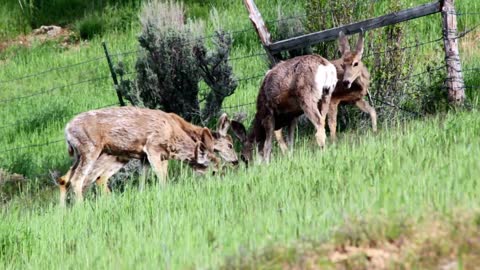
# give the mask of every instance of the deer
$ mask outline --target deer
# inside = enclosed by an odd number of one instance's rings
[[[304,113],[316,128],[316,141],[320,148],[324,148],[326,139],[325,126],[325,120],[331,96],[337,82],[337,73],[334,65],[324,58],[318,55],[306,55],[296,57],[279,63],[266,73],[257,97],[256,106],[256,113],[248,134],[244,125],[237,121],[232,121],[232,130],[243,146],[241,156],[242,160],[247,164],[251,159],[255,145],[264,162],[268,163],[270,160],[274,131],[286,126],[295,129],[295,119]],[[318,104],[322,104],[319,110]]]
[[[223,114],[219,119],[216,132],[207,128],[193,125],[174,113],[167,113],[162,111],[135,107],[117,107],[90,111],[79,114],[66,125],[65,134],[69,155],[74,157],[73,164],[66,174],[57,180],[60,190],[60,205],[65,206],[67,193],[70,187],[74,190],[76,201],[83,202],[83,192],[86,186],[94,182],[103,186],[104,191],[109,192],[108,185],[108,179],[116,173],[131,159],[145,159],[153,168],[162,185],[166,184],[167,176],[168,160],[174,159],[186,162],[198,173],[204,174],[212,162],[218,168],[220,162],[215,153],[219,154],[224,160],[235,165],[238,165],[238,158],[233,146],[232,137],[227,134],[230,124],[227,114]]]
[[[338,81],[332,94],[328,111],[328,124],[330,131],[330,137],[332,141],[336,141],[337,112],[339,104],[354,104],[362,111],[370,115],[373,132],[377,132],[377,117],[375,109],[365,100],[365,96],[369,93],[368,90],[370,82],[370,76],[365,64],[361,61],[364,49],[364,35],[362,30],[357,42],[355,51],[351,51],[347,38],[343,32],[339,32],[339,49],[342,57],[330,62],[336,67]],[[287,142],[283,138],[281,129],[275,130],[275,136],[283,154],[293,147],[293,141],[295,126],[288,131]],[[319,108],[323,108],[324,104],[319,103]],[[296,125],[296,119],[294,119],[293,125]]]

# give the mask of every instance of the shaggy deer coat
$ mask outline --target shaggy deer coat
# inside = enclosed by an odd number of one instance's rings
[[[259,153],[261,153],[263,160],[268,162],[270,158],[274,131],[288,125],[292,125],[293,120],[304,113],[316,128],[316,139],[319,146],[324,148],[325,142],[325,119],[332,93],[337,81],[335,66],[319,55],[307,55],[293,58],[278,64],[267,72],[257,97],[256,112],[250,132],[247,136],[245,127],[240,123],[232,121],[232,129],[243,144],[242,159],[249,162],[252,158],[253,145],[257,145]],[[319,103],[323,105],[322,110],[318,108]]]
[[[339,46],[342,57],[338,59],[331,61],[337,71],[338,81],[332,94],[328,110],[328,123],[332,140],[336,141],[336,132],[338,104],[354,104],[364,112],[369,113],[371,119],[373,131],[377,132],[377,118],[375,109],[364,99],[368,92],[370,81],[370,76],[367,69],[361,60],[363,54],[364,40],[363,33],[361,33],[356,46],[356,50],[352,52],[348,43],[346,36],[340,31],[339,40]],[[275,136],[283,153],[287,151],[289,146],[292,149],[296,120],[294,119],[289,130],[287,143],[283,138],[281,129],[275,131]],[[319,103],[319,109],[323,110],[325,104]]]
[[[237,163],[238,159],[232,145],[232,139],[227,133],[230,123],[226,115],[221,116],[217,132],[212,132],[207,128],[198,127],[187,122],[176,114],[161,111],[131,107],[123,107],[97,110],[81,113],[67,124],[65,132],[69,152],[75,159],[74,163],[65,176],[59,178],[61,204],[65,203],[67,187],[71,185],[78,200],[83,200],[82,188],[96,180],[107,189],[106,183],[110,177],[123,167],[132,158],[138,159],[146,158],[162,182],[166,182],[168,159],[174,159],[184,161],[191,165],[196,171],[203,172],[212,161],[218,165],[219,161],[213,152],[219,152],[222,157],[231,163]]]

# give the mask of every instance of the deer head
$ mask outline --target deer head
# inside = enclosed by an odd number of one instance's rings
[[[237,155],[233,146],[233,142],[232,137],[227,133],[231,125],[231,122],[228,117],[226,113],[223,113],[219,119],[217,124],[217,128],[216,132],[213,132],[214,144],[214,151],[220,155],[222,159],[234,165],[238,165],[238,159]]]
[[[347,38],[342,31],[339,34],[339,48],[342,55],[342,67],[344,72],[342,84],[347,89],[349,89],[354,81],[361,75],[364,66],[361,60],[362,59],[364,44],[364,36],[363,31],[360,34],[356,47],[355,51],[350,51],[350,47]]]
[[[208,128],[203,128],[201,135],[200,141],[197,142],[195,146],[193,159],[189,159],[189,164],[193,167],[195,171],[202,172],[204,171],[199,168],[208,168],[212,160],[217,164],[217,159],[214,154],[214,140],[213,136]]]
[[[238,138],[242,146],[241,154],[241,158],[243,162],[245,162],[248,166],[248,162],[252,160],[253,156],[253,150],[254,146],[253,141],[248,138],[247,133],[245,126],[241,123],[237,121],[231,121],[232,130],[237,138]]]

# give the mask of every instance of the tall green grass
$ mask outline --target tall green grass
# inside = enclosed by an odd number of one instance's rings
[[[48,173],[50,169],[66,170],[70,164],[63,142],[2,153],[3,150],[62,139],[64,125],[77,113],[117,102],[101,44],[105,39],[112,54],[138,49],[137,38],[139,31],[136,17],[128,24],[128,14],[117,20],[128,27],[108,27],[105,33],[70,48],[64,48],[55,42],[35,43],[29,48],[16,46],[0,53],[0,168],[26,175],[30,181],[39,180],[38,190],[29,191],[0,206],[0,268],[13,269],[64,268],[159,268],[214,267],[223,261],[225,256],[240,254],[278,242],[288,243],[301,238],[317,239],[326,237],[349,216],[383,213],[388,217],[400,213],[416,217],[433,212],[448,213],[454,206],[469,209],[479,206],[478,198],[479,188],[480,118],[477,111],[454,113],[408,123],[396,123],[383,119],[379,135],[374,136],[362,131],[342,134],[339,142],[320,153],[307,131],[308,139],[298,138],[294,155],[282,158],[276,152],[273,164],[231,171],[224,177],[194,177],[189,169],[175,164],[170,174],[172,184],[161,190],[154,186],[140,193],[133,184],[123,193],[116,192],[111,197],[91,198],[83,205],[64,210],[56,208],[57,192],[43,187],[51,181]],[[187,1],[187,13],[192,17],[206,19],[212,4],[217,8],[224,28],[228,30],[246,30],[234,32],[234,46],[231,57],[236,58],[263,52],[241,1]],[[225,101],[226,111],[231,114],[240,111],[247,112],[250,120],[254,112],[254,104],[234,107],[255,101],[261,78],[241,81],[235,94]],[[417,36],[421,42],[440,37],[440,17],[436,15],[408,23],[405,43],[411,43]],[[235,75],[239,78],[263,75],[268,67],[263,56],[232,60]],[[256,0],[266,21],[276,20],[277,4],[293,14],[303,13],[303,3],[280,0]],[[425,70],[424,59],[434,62],[443,55],[441,42],[423,46],[412,59],[416,71]],[[479,55],[474,33],[461,41],[462,46],[473,41],[461,57],[465,68],[478,67]],[[98,59],[87,63],[21,80],[9,80],[52,68],[76,64],[91,59]],[[0,23],[16,25],[14,9],[8,11],[3,4],[0,8]],[[480,16],[467,15],[460,18],[460,32],[480,22]],[[480,5],[474,0],[457,0],[459,11],[477,11]],[[124,61],[130,71],[134,71],[135,58],[135,53],[113,57],[114,62]],[[465,72],[466,84],[480,86],[479,72]],[[27,96],[63,85],[70,86],[19,100],[5,101],[20,96]],[[469,103],[478,104],[478,89],[468,89]],[[375,14],[365,14],[365,18],[386,13],[381,1],[375,5]],[[405,7],[429,1],[403,1]],[[206,34],[211,34],[215,26],[207,21]],[[76,85],[71,85],[92,78],[101,79]],[[0,35],[11,36],[19,30]]]
[[[171,269],[215,267],[227,256],[246,253],[274,243],[288,243],[302,239],[321,239],[330,236],[332,230],[343,223],[347,217],[382,213],[385,218],[401,215],[414,219],[433,213],[448,214],[454,208],[471,209],[479,206],[480,178],[478,173],[480,149],[480,118],[477,110],[470,113],[451,114],[383,129],[378,136],[363,132],[343,136],[337,144],[320,151],[315,147],[313,139],[299,140],[293,156],[275,158],[272,163],[229,172],[223,177],[211,177],[193,178],[187,168],[174,176],[170,185],[164,189],[153,186],[140,193],[133,185],[125,192],[88,200],[84,204],[61,210],[54,202],[48,207],[33,206],[28,211],[23,207],[22,197],[13,201],[8,209],[2,209],[0,221],[0,267],[6,269],[51,269],[68,268],[143,269],[160,268]]]
[[[0,127],[0,151],[28,145],[42,144],[49,141],[61,139],[66,122],[79,112],[116,103],[117,101],[101,45],[102,40],[107,41],[110,53],[114,54],[138,49],[137,38],[139,27],[135,22],[138,18],[133,15],[131,26],[117,31],[110,27],[105,34],[71,48],[65,48],[54,42],[41,44],[36,42],[29,48],[15,46],[1,53],[0,86],[0,116],[2,120]],[[241,57],[263,52],[253,29],[241,2],[216,1],[197,4],[205,13],[214,6],[218,8],[223,28],[234,31],[234,47],[231,54],[232,62],[235,74],[239,79],[260,76],[256,78],[241,81],[235,94],[227,99],[225,103],[226,111],[231,114],[240,111],[248,112],[251,119],[253,113],[255,100],[262,76],[268,68],[263,56],[244,58]],[[13,172],[21,173],[31,178],[38,177],[44,179],[50,169],[58,169],[65,170],[70,161],[67,157],[64,144],[60,142],[49,146],[17,150],[0,154],[0,167]],[[408,24],[406,35],[408,41],[416,35],[421,41],[440,35],[440,18],[436,15],[417,20]],[[256,2],[266,21],[276,20],[277,9],[272,7],[281,6],[283,10],[288,10],[293,16],[304,13],[302,2],[264,0]],[[423,46],[416,56],[418,63],[412,67],[420,72],[426,68],[420,58],[437,59],[443,56],[441,42]],[[12,79],[52,68],[73,65],[90,59],[98,59],[88,63],[20,80],[8,81]],[[129,71],[133,72],[136,56],[134,52],[133,54],[114,56],[113,61],[117,63],[121,60],[125,62]],[[475,10],[479,6],[476,1],[456,1],[459,11]],[[464,29],[472,26],[480,19],[474,16],[466,16],[461,19],[460,28]],[[475,67],[479,58],[478,54],[472,53],[463,59],[465,67]],[[465,72],[466,79],[469,84],[478,85],[480,80],[476,72]],[[375,15],[387,13],[382,0],[375,4]],[[212,34],[214,27],[210,21],[206,21],[206,35]],[[475,89],[469,89],[470,100],[474,100],[476,94]],[[426,1],[412,1],[406,8]],[[187,11],[196,5],[187,2]],[[51,88],[67,85],[67,87],[50,91]],[[96,78],[102,78],[91,82],[77,83]],[[16,100],[9,99],[24,96],[28,98]],[[365,14],[367,18],[373,15]],[[49,91],[44,94],[34,94]],[[274,23],[270,23],[273,29]]]

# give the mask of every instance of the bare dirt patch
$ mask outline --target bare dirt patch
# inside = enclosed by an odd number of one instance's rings
[[[41,26],[40,28],[33,30],[30,34],[26,35],[20,35],[13,39],[4,41],[0,41],[0,52],[5,50],[12,46],[19,46],[30,47],[34,43],[43,43],[49,41],[57,41],[61,46],[68,47],[74,45],[78,43],[78,39],[73,31],[66,28],[59,27],[59,26],[52,25],[50,26]]]
[[[438,269],[443,270],[466,269],[480,269],[480,215],[471,216],[451,216],[447,218],[438,218],[408,226],[402,225],[403,230],[398,232],[394,238],[380,232],[382,226],[400,228],[396,225],[386,224],[379,225],[375,224],[368,228],[360,228],[368,225],[366,223],[358,224],[358,228],[329,243],[318,243],[305,241],[290,247],[281,246],[269,247],[257,254],[232,258],[228,258],[221,269],[337,269],[341,270],[352,269],[371,269],[375,270],[392,269]],[[382,232],[387,232],[390,228],[385,228]],[[345,234],[344,230],[339,232]]]

